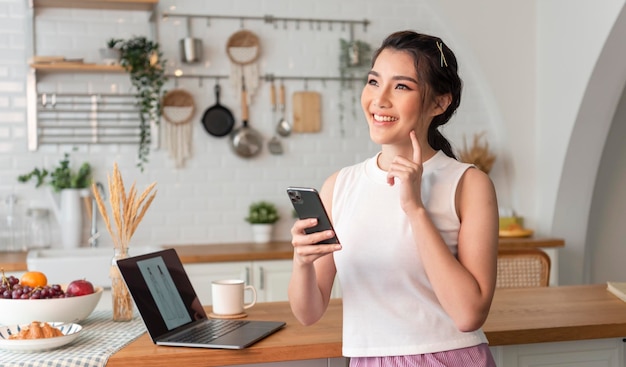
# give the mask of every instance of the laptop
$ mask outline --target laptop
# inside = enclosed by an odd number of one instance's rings
[[[178,255],[174,249],[167,249],[116,261],[118,267],[153,342],[158,345],[206,348],[243,349],[279,330],[286,324],[281,321],[264,321],[237,319],[210,319],[201,304]]]

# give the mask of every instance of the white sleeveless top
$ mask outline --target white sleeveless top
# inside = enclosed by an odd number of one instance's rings
[[[333,254],[343,295],[343,354],[348,357],[365,356],[392,356],[431,353],[473,346],[488,342],[482,330],[471,332],[462,332],[458,330],[437,299],[425,272],[408,220],[399,203],[399,180],[393,187],[386,183],[386,172],[377,167],[377,156],[358,164],[344,168],[338,174],[334,189],[332,211],[334,228],[343,248]],[[455,208],[455,193],[460,178],[471,165],[459,162],[440,151],[423,164],[422,187],[422,198],[427,211],[452,253],[456,256],[460,223]]]

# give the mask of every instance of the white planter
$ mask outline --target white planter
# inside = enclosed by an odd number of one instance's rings
[[[271,241],[273,226],[273,224],[251,224],[253,236],[254,243],[267,243]]]
[[[62,247],[66,249],[79,248],[82,241],[83,220],[82,203],[82,198],[87,191],[84,189],[64,189],[59,193],[53,193],[49,190],[53,207],[52,208],[60,227]]]
[[[120,61],[120,51],[116,49],[106,48],[100,48],[99,50],[101,62],[106,65],[118,65]]]

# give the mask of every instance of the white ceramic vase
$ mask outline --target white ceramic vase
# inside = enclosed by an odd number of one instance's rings
[[[62,247],[68,249],[80,247],[82,239],[83,222],[82,201],[83,189],[63,189],[59,194],[57,203],[57,198],[53,197],[53,211],[60,226],[61,239]]]
[[[269,243],[271,240],[273,228],[273,224],[251,224],[253,236],[254,243]]]

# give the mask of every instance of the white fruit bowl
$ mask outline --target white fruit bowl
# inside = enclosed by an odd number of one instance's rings
[[[52,322],[62,322],[75,323],[83,320],[91,314],[97,305],[102,295],[103,291],[103,287],[96,287],[94,293],[89,295],[62,298],[42,299],[0,299],[0,325],[4,325],[27,324],[33,321]],[[65,290],[66,284],[61,286]]]

